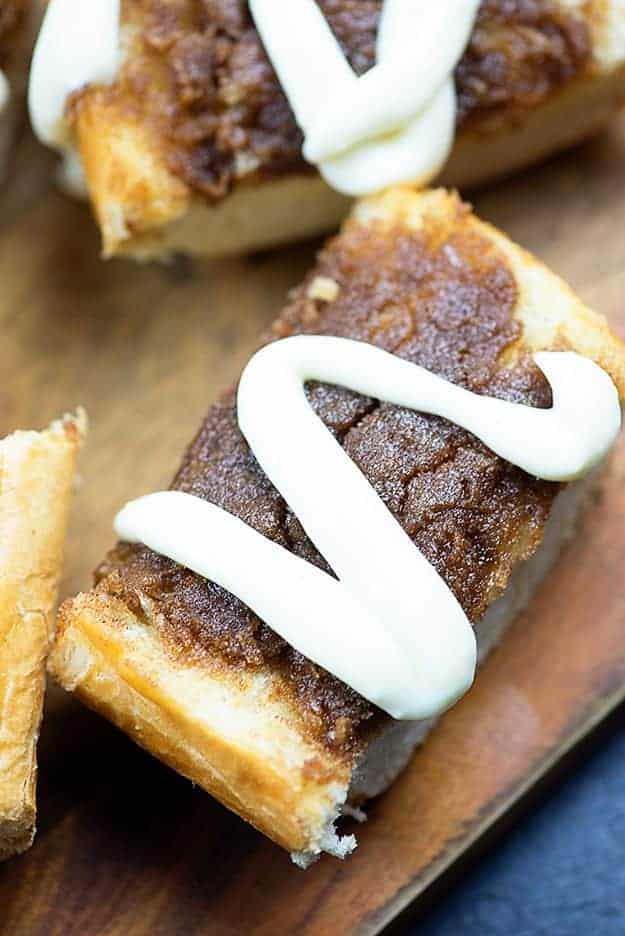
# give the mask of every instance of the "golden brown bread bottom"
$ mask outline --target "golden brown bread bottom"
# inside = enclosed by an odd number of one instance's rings
[[[244,172],[229,193],[210,199],[196,193],[174,169],[156,125],[128,100],[128,93],[122,83],[117,94],[106,89],[88,88],[81,95],[74,114],[77,147],[83,163],[92,206],[101,231],[104,256],[127,255],[140,259],[162,258],[179,251],[208,256],[224,255],[282,244],[335,229],[348,210],[349,200],[329,188],[315,171],[274,171],[262,179]],[[440,183],[462,189],[479,185],[537,161],[592,134],[608,122],[625,98],[625,0],[601,0],[587,5],[562,3],[587,21],[592,47],[592,64],[536,103],[498,112],[496,121],[482,120],[462,128]]]
[[[45,686],[45,665],[52,633],[53,614],[59,580],[70,497],[75,475],[76,459],[86,428],[84,414],[75,418],[67,416],[41,432],[17,432],[0,442],[0,860],[29,847],[34,836],[36,809],[36,752]]]
[[[186,653],[163,617],[163,606],[146,591],[135,595],[131,604],[111,592],[106,575],[96,590],[67,602],[60,612],[58,637],[51,659],[51,670],[60,683],[112,720],[147,749],[202,786],[306,863],[322,850],[341,855],[353,846],[353,840],[337,838],[333,824],[349,794],[355,801],[381,791],[403,765],[426,726],[393,724],[388,718],[377,723],[379,731],[360,735],[360,746],[340,748],[311,731],[300,701],[288,691],[286,676],[268,663],[243,668],[199,646],[195,656]],[[346,257],[338,296],[323,300],[337,310],[362,264],[366,270],[356,288],[366,308],[366,292],[376,289],[382,277],[383,316],[375,312],[378,331],[406,325],[407,306],[399,305],[387,267],[375,269],[368,251],[407,263],[409,243],[418,243],[424,254],[414,274],[416,284],[443,254],[462,266],[462,245],[498,264],[492,284],[514,277],[513,335],[499,358],[502,380],[524,354],[533,350],[570,347],[594,359],[611,374],[622,396],[625,389],[625,354],[603,319],[584,307],[558,278],[488,225],[477,220],[454,197],[441,190],[422,193],[398,190],[358,203],[342,234],[325,249],[319,270],[325,272],[339,254]],[[580,506],[583,492],[572,485],[553,501],[550,521],[534,536],[530,513],[493,561],[491,584],[481,594],[487,605],[482,639],[490,644],[521,607],[558,552]],[[460,286],[455,305],[470,304],[479,293],[477,280]],[[441,313],[450,324],[458,310],[452,301]],[[447,282],[434,279],[432,288],[447,296]],[[304,293],[314,292],[315,270],[306,281]],[[315,322],[315,307],[304,305],[303,314]],[[396,273],[403,278],[407,271],[400,265]],[[544,550],[536,553],[542,537]]]

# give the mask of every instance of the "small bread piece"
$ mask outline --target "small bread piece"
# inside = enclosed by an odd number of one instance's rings
[[[34,838],[36,811],[36,750],[43,705],[46,660],[52,635],[53,614],[61,568],[69,503],[76,470],[76,459],[86,431],[86,417],[80,412],[76,417],[66,416],[42,432],[26,431],[15,432],[0,442],[0,860],[27,849]]]
[[[251,250],[296,240],[335,229],[348,210],[349,200],[331,189],[301,157],[301,136],[251,23],[244,0],[217,0],[198,21],[193,3],[128,0],[121,5],[124,60],[117,81],[110,87],[90,86],[74,95],[69,110],[94,212],[102,234],[104,256],[123,254],[146,260],[180,251],[215,256]],[[441,183],[462,188],[477,185],[537,161],[588,136],[609,121],[625,97],[625,0],[535,0],[531,3],[483,0],[471,42],[456,72],[458,114],[456,143]],[[374,0],[360,13],[352,2],[320,1],[357,72],[371,67],[381,0]]]
[[[63,604],[50,665],[56,679],[155,755],[204,788],[288,850],[302,866],[323,851],[342,857],[355,846],[354,836],[339,837],[333,825],[346,803],[353,805],[387,788],[432,722],[395,722],[285,643],[232,595],[143,547],[118,544],[97,572],[95,589]],[[612,375],[621,395],[625,395],[625,351],[602,318],[584,307],[560,280],[442,189],[418,194],[402,188],[358,203],[341,232],[321,253],[314,269],[292,296],[271,331],[274,338],[305,333],[335,335],[371,342],[474,390],[540,406],[550,405],[549,390],[528,355],[533,350],[571,348],[594,359]],[[537,481],[497,457],[466,432],[442,420],[365,399],[340,388],[314,384],[308,388],[311,405],[373,485],[389,509],[451,587],[476,628],[483,657],[530,596],[570,534],[594,478],[566,486]],[[233,395],[228,393],[211,408],[172,485],[218,504],[300,557],[328,568],[285,502],[265,478],[238,429]]]

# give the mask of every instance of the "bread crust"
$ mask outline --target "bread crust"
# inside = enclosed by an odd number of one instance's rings
[[[68,689],[131,736],[139,744],[211,794],[287,849],[294,851],[314,850],[321,830],[335,817],[347,791],[352,766],[345,760],[305,740],[291,723],[288,708],[272,697],[271,684],[262,676],[245,679],[216,677],[204,668],[178,663],[164,653],[160,640],[122,603],[97,594],[85,594],[62,606],[59,615],[57,640],[50,659],[50,672]],[[270,755],[264,748],[268,741],[273,746]]]
[[[214,257],[278,245],[335,229],[346,214],[349,200],[330,189],[316,172],[286,174],[267,181],[241,180],[228,195],[211,203],[199,197],[170,169],[156,130],[123,105],[123,98],[114,98],[95,87],[82,93],[76,115],[76,138],[94,211],[101,230],[104,256],[127,255],[143,260],[167,256],[178,251]],[[590,27],[593,49],[593,66],[568,82],[533,109],[513,110],[497,119],[495,126],[461,131],[441,180],[442,184],[462,188],[477,186],[533,163],[598,131],[625,100],[625,0],[603,0],[585,5],[584,14]]]
[[[34,836],[36,807],[36,752],[45,686],[45,667],[53,626],[53,615],[61,566],[68,511],[77,455],[86,430],[84,413],[75,417],[67,416],[42,432],[17,432],[0,442],[0,860],[29,847]]]
[[[519,293],[514,317],[523,325],[521,339],[511,353],[515,355],[543,350],[573,350],[593,360],[609,373],[618,390],[621,400],[625,400],[625,345],[612,332],[605,317],[586,306],[566,283],[530,253],[511,241],[506,235],[491,224],[471,214],[470,223],[474,230],[489,239],[504,256],[516,280]],[[363,199],[356,203],[346,224],[376,224],[391,232],[399,225],[415,230],[427,226],[428,218],[442,219],[451,229],[458,214],[463,212],[463,205],[458,196],[441,188],[418,193],[406,187],[397,187],[370,198]]]
[[[308,859],[323,850],[344,855],[354,842],[337,839],[332,824],[346,798],[357,758],[332,750],[305,733],[293,697],[273,693],[274,672],[265,666],[246,672],[221,660],[213,671],[210,661],[197,662],[171,652],[159,634],[159,608],[143,595],[140,611],[102,590],[80,595],[64,604],[60,612],[58,633],[50,661],[51,672],[62,685],[109,718],[142,745],[229,806],[284,847]],[[625,398],[625,349],[610,332],[604,319],[585,308],[559,279],[493,228],[469,216],[457,197],[439,189],[421,194],[401,188],[358,203],[346,226],[375,227],[395,238],[399,230],[416,231],[436,218],[443,229],[467,223],[495,243],[507,258],[517,280],[519,292],[517,315],[523,326],[522,350],[570,347],[593,358],[609,372]],[[509,545],[524,559],[527,554],[523,543]],[[504,581],[489,599],[494,602],[505,586]],[[233,714],[226,719],[222,706]]]

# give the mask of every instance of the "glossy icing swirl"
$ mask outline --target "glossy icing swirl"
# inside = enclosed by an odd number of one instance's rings
[[[253,357],[242,374],[237,399],[239,426],[263,470],[291,507],[312,541],[333,569],[336,579],[272,542],[224,510],[194,496],[174,491],[152,494],[126,505],[115,520],[115,529],[123,540],[140,542],[232,592],[290,644],[395,718],[422,719],[446,709],[470,687],[475,670],[475,642],[472,627],[448,586],[410,540],[364,476],[310,408],[304,389],[306,381],[317,380],[414,410],[444,417],[472,432],[496,453],[529,473],[548,480],[572,480],[586,473],[606,455],[621,425],[617,391],[607,374],[591,361],[571,352],[535,354],[535,361],[552,386],[553,407],[538,409],[474,394],[416,365],[360,341],[322,336],[297,336],[270,344]],[[285,424],[291,427],[288,448],[283,445]]]
[[[330,186],[348,195],[365,195],[398,183],[427,184],[443,166],[453,145],[456,117],[456,100],[453,72],[469,40],[480,0],[448,0],[444,3],[386,0],[381,15],[376,46],[377,64],[360,78],[354,73],[315,0],[291,0],[277,9],[276,0],[250,0],[250,9],[258,31],[299,124],[305,134],[304,157],[317,166]]]

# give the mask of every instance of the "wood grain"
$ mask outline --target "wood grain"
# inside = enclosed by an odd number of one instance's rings
[[[625,566],[625,444],[620,445],[602,493],[574,544],[462,703],[446,716],[391,792],[370,806],[368,823],[359,829],[359,851],[346,863],[325,859],[304,875],[280,850],[58,690],[50,691],[40,747],[39,835],[32,851],[0,868],[0,932],[20,936],[174,936],[184,934],[376,933],[454,861],[556,761],[625,696],[625,596],[620,587]],[[89,584],[91,569],[111,541],[110,518],[123,500],[164,484],[216,391],[234,378],[284,297],[310,264],[314,245],[226,263],[140,267],[97,260],[97,236],[84,208],[66,201],[48,186],[49,159],[26,138],[20,151],[15,183],[4,193],[0,213],[0,433],[21,426],[41,426],[62,410],[84,404],[92,425],[71,527],[63,596]],[[602,138],[532,173],[475,196],[476,208],[557,270],[625,336],[625,119]]]

